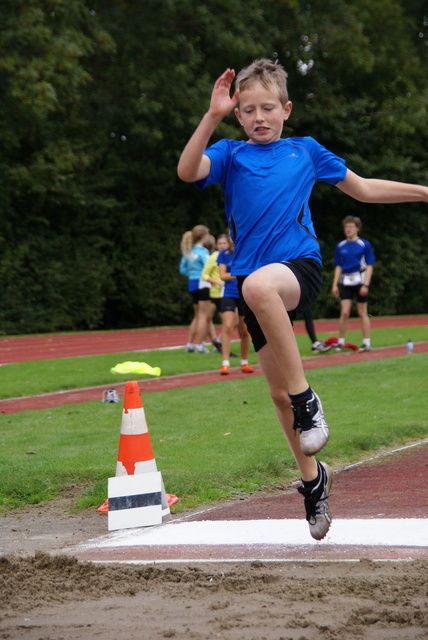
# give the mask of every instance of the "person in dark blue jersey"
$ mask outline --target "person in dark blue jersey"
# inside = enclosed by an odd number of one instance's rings
[[[345,239],[336,245],[334,263],[335,267],[331,291],[333,296],[341,300],[337,351],[343,351],[348,321],[352,308],[352,304],[355,297],[357,302],[357,312],[362,324],[363,343],[359,351],[371,351],[370,328],[370,319],[368,313],[368,297],[375,259],[371,244],[368,240],[360,238],[359,233],[362,228],[361,218],[354,216],[346,216],[342,222]]]
[[[200,190],[211,184],[221,184],[225,198],[226,217],[235,246],[232,272],[237,278],[243,300],[246,323],[268,384],[278,417],[301,474],[303,485],[298,491],[304,495],[306,514],[312,538],[323,539],[330,528],[331,516],[327,500],[333,481],[333,473],[325,463],[316,461],[315,455],[328,443],[329,431],[320,400],[306,380],[290,316],[295,312],[310,307],[320,292],[322,280],[322,264],[319,246],[311,218],[309,200],[314,183],[321,180],[336,186],[344,193],[360,201],[387,203],[415,201],[428,201],[428,187],[381,180],[365,179],[348,170],[344,161],[310,137],[282,139],[284,122],[290,118],[292,108],[287,89],[287,74],[281,65],[263,58],[254,62],[237,75],[233,94],[231,90],[235,77],[234,69],[227,69],[215,82],[208,110],[182,152],[177,169],[179,177],[186,182],[194,182]],[[207,148],[215,129],[233,109],[247,137],[247,141],[221,140]]]

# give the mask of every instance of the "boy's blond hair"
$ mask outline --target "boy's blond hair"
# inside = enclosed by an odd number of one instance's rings
[[[259,59],[243,69],[237,75],[235,83],[236,87],[241,92],[251,87],[257,82],[261,83],[264,88],[277,94],[282,105],[285,105],[289,99],[287,87],[287,73],[279,63],[275,63],[268,59]]]

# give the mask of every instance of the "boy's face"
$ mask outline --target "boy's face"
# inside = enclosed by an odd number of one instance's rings
[[[350,240],[357,238],[358,234],[358,228],[356,224],[352,222],[351,222],[344,224],[344,234],[347,239]]]
[[[265,88],[261,83],[257,81],[240,93],[239,104],[235,110],[235,114],[252,144],[267,144],[278,141],[281,138],[284,122],[289,118],[293,104],[289,101],[284,105],[282,105],[276,93]]]

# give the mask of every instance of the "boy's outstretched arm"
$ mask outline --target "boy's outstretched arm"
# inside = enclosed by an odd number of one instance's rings
[[[207,112],[202,118],[200,123],[181,154],[177,169],[178,175],[180,179],[186,182],[194,182],[202,179],[208,176],[211,164],[209,157],[203,154],[215,129],[225,116],[237,105],[239,97],[239,91],[237,89],[231,98],[230,91],[235,74],[234,70],[228,69],[216,80],[211,96],[210,106]]]
[[[428,187],[421,185],[404,183],[386,180],[362,178],[348,169],[344,180],[340,182],[336,185],[341,191],[359,201],[367,203],[384,203],[417,202],[428,202]]]

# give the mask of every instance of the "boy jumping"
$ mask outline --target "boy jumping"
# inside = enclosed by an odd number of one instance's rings
[[[391,203],[428,200],[428,187],[360,177],[345,167],[345,162],[311,138],[281,138],[284,123],[290,116],[292,107],[287,90],[287,74],[281,65],[262,58],[244,69],[237,75],[234,94],[230,95],[236,72],[228,68],[217,80],[213,89],[209,108],[183,151],[178,164],[178,175],[185,182],[196,182],[199,189],[211,184],[220,184],[224,190],[227,221],[235,246],[232,274],[236,275],[244,302],[245,320],[266,379],[279,420],[299,469],[303,485],[299,490],[305,500],[306,517],[312,537],[319,540],[325,537],[332,523],[327,499],[333,482],[333,474],[326,463],[316,461],[315,455],[328,443],[329,431],[320,400],[306,380],[292,324],[293,312],[310,307],[320,293],[322,278],[322,262],[308,203],[314,183],[319,180],[333,184],[346,194],[362,202]],[[248,141],[221,140],[207,149],[210,138],[222,119],[233,110],[247,137]]]

